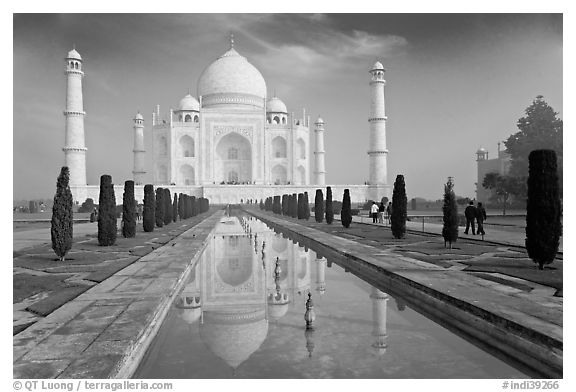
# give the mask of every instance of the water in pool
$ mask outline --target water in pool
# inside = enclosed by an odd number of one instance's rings
[[[206,249],[192,270],[190,276],[136,373],[135,378],[521,378],[528,376],[416,312],[402,301],[374,287],[335,264],[275,232],[259,220],[244,216],[223,218],[216,228]],[[305,313],[309,293],[313,307],[308,311],[314,313],[313,329],[306,329]]]

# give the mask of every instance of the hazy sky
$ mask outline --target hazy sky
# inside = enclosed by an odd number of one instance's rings
[[[563,55],[562,16],[537,14],[369,14],[275,14],[89,14],[57,14],[47,15],[15,14],[14,19],[13,150],[14,198],[53,197],[58,172],[63,163],[65,89],[64,58],[74,43],[84,60],[84,94],[88,184],[98,184],[100,174],[110,174],[117,185],[132,177],[133,117],[139,109],[144,114],[146,144],[151,152],[150,128],[152,110],[160,103],[162,113],[177,105],[189,88],[195,96],[197,80],[204,68],[229,48],[228,34],[234,32],[235,48],[262,72],[270,97],[275,90],[291,111],[301,114],[303,106],[314,120],[320,114],[325,121],[327,182],[331,184],[362,183],[368,179],[368,123],[370,66],[379,58],[387,70],[386,98],[389,183],[399,174],[405,174],[408,197],[441,198],[446,177],[455,176],[457,195],[474,197],[476,177],[475,151],[482,145],[495,157],[498,143],[516,131],[516,121],[539,94],[562,116],[562,63]],[[151,158],[146,169],[151,173]]]

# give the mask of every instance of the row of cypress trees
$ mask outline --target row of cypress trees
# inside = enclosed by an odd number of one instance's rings
[[[147,184],[144,188],[143,228],[145,232],[153,232],[155,224],[159,227],[181,219],[185,219],[207,211],[209,207],[209,201],[205,198],[198,198],[180,193],[179,198],[175,193],[172,201],[169,188],[157,188],[155,194],[153,185]],[[73,238],[73,200],[69,185],[70,172],[68,167],[62,167],[57,180],[57,187],[52,211],[51,226],[51,233],[52,247],[60,261],[65,261],[65,256],[72,246]],[[100,187],[98,211],[98,242],[100,246],[110,246],[116,244],[117,234],[117,213],[114,186],[110,175],[102,175],[100,179]],[[136,237],[136,201],[134,197],[134,181],[129,180],[124,183],[124,189],[122,209],[122,237],[127,238]]]

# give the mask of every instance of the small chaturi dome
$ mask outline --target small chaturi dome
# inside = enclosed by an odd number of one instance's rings
[[[324,120],[319,116],[315,123],[318,124],[324,124]]]
[[[384,68],[381,62],[380,61],[376,61],[372,67],[372,70],[384,70]]]
[[[481,147],[481,149],[480,147],[477,151],[477,154],[483,154],[487,152],[487,150]]]
[[[82,58],[78,52],[77,53],[76,49],[72,49],[72,50],[68,52],[67,56],[67,60],[68,59],[82,60]]]
[[[135,120],[142,120],[144,119],[141,113],[139,111],[135,117]]]
[[[199,107],[200,107],[198,100],[191,95],[192,94],[188,94],[180,100],[179,105],[179,110],[182,111],[199,111]]]
[[[274,98],[270,98],[267,102],[267,112],[282,113],[287,113],[287,108],[283,101],[281,100],[277,97],[272,97]]]

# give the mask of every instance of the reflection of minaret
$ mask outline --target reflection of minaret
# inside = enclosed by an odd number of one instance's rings
[[[319,258],[317,255],[316,262],[317,271],[316,276],[317,274],[316,281],[316,291],[318,291],[322,295],[324,294],[326,290],[325,275],[326,263],[326,259],[322,258]]]
[[[383,354],[386,352],[387,344],[387,330],[386,326],[387,308],[388,295],[374,287],[372,287],[370,297],[372,301],[373,329],[372,335],[376,338],[372,346],[376,348],[377,354]]]

